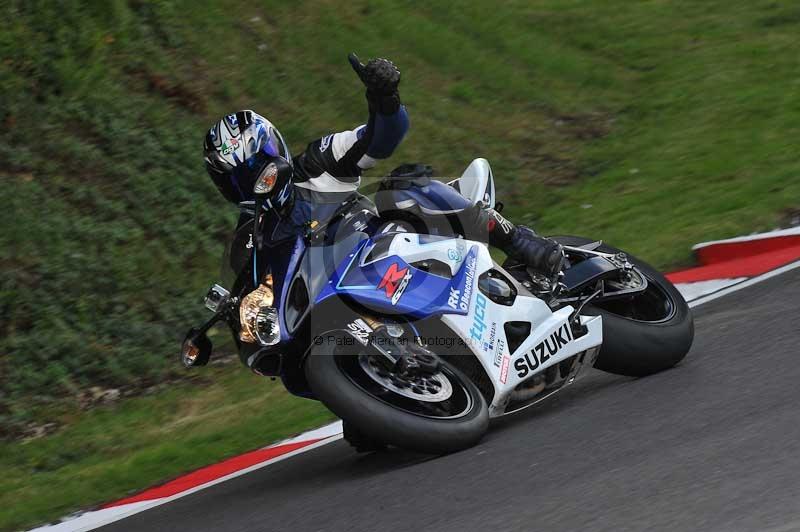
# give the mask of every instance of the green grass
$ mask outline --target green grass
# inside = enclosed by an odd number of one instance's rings
[[[318,426],[335,418],[318,403],[289,396],[278,382],[274,383],[236,368],[211,368],[205,374],[206,387],[190,382],[172,386],[156,394],[126,400],[117,405],[97,408],[89,414],[79,415],[69,427],[55,435],[22,443],[0,443],[0,530],[8,530],[63,516],[75,509],[120,498],[131,492],[196,468],[295,434],[310,426]]]
[[[688,265],[693,242],[773,228],[788,211],[800,209],[800,160],[795,151],[800,132],[800,6],[784,0],[694,1],[556,0],[438,3],[380,0],[231,3],[207,0],[152,2],[114,0],[106,2],[4,2],[0,8],[0,205],[0,436],[13,437],[29,423],[58,420],[65,431],[31,446],[44,445],[82,423],[113,423],[112,417],[86,412],[73,421],[79,392],[92,385],[137,390],[179,375],[172,361],[184,328],[202,317],[198,298],[215,276],[224,241],[235,217],[203,173],[200,147],[205,129],[224,112],[251,107],[276,122],[296,152],[317,136],[359,124],[365,117],[363,89],[345,61],[347,51],[392,57],[402,70],[401,96],[409,109],[413,128],[396,155],[369,174],[374,179],[402,161],[426,161],[444,175],[456,175],[476,155],[490,159],[510,218],[546,233],[570,233],[602,238],[663,268]],[[43,509],[51,504],[53,493],[29,491],[18,506]],[[31,486],[44,474],[20,464]],[[194,395],[210,393],[208,384],[197,384]],[[220,445],[239,436],[218,432]],[[163,441],[154,435],[144,446],[157,448]],[[241,393],[259,395],[258,381]],[[73,508],[92,499],[72,499]],[[47,514],[31,510],[26,520]],[[259,433],[252,446],[266,443]]]

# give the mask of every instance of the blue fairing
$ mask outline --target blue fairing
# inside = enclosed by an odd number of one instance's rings
[[[409,204],[416,206],[424,215],[441,216],[457,214],[470,208],[473,204],[451,186],[436,180],[432,180],[427,184],[423,185],[415,184],[402,188],[397,188],[384,191],[394,205]]]
[[[346,296],[365,306],[390,313],[404,315],[417,319],[448,313],[466,315],[470,307],[451,306],[448,302],[453,292],[464,294],[467,284],[472,289],[477,261],[477,245],[471,248],[454,277],[450,279],[429,273],[411,266],[398,256],[389,256],[362,265],[363,259],[368,253],[374,243],[370,238],[360,243],[353,251],[350,257],[339,265],[331,281],[315,300],[319,303],[332,296]]]
[[[292,279],[288,275],[294,276],[295,273],[305,250],[305,244],[304,240],[301,236],[297,236],[294,246],[288,258],[288,265],[286,270],[288,276],[280,280],[280,284],[275,280],[276,293],[280,293],[279,306],[279,312],[281,341],[286,341],[292,338],[288,333],[288,328],[286,323],[285,308],[284,302],[287,300],[289,287],[290,283],[286,282],[287,279]]]

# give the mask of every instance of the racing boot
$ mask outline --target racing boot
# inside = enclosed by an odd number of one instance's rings
[[[516,226],[509,248],[502,248],[510,258],[526,264],[541,273],[549,279],[554,279],[561,271],[564,265],[565,258],[562,246],[558,242],[538,235],[527,226]]]
[[[539,236],[534,231],[527,227],[514,225],[494,209],[485,207],[480,202],[468,210],[468,221],[466,225],[478,230],[478,236],[489,244],[502,250],[511,258],[529,266],[549,279],[554,279],[563,267],[565,258],[562,246],[553,240]]]

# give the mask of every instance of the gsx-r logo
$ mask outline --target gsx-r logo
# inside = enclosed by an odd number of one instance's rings
[[[393,263],[386,271],[377,288],[385,290],[386,297],[390,298],[392,305],[396,305],[402,295],[407,287],[412,277],[412,274],[407,267],[400,269],[397,263]]]

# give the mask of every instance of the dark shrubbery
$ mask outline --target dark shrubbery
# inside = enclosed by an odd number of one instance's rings
[[[215,190],[203,176],[199,147],[204,122],[141,79],[124,71],[147,59],[120,60],[134,53],[145,55],[155,44],[139,49],[116,43],[120,12],[101,15],[113,20],[94,20],[99,14],[76,7],[78,3],[43,3],[37,7],[3,8],[5,21],[13,21],[0,36],[0,124],[0,167],[2,218],[0,241],[0,328],[0,426],[4,434],[13,431],[39,407],[57,408],[56,403],[89,384],[112,387],[139,385],[165,377],[184,326],[197,318],[199,292],[214,273],[222,247],[222,237],[234,214],[217,200]],[[151,29],[145,18],[121,7],[131,20],[119,30],[132,42]]]

